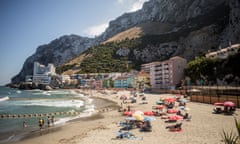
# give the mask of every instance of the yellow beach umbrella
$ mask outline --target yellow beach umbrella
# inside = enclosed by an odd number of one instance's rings
[[[191,109],[187,107],[183,110],[188,111]]]
[[[133,114],[133,118],[134,116],[135,120],[142,121],[144,120],[144,116],[140,114]]]

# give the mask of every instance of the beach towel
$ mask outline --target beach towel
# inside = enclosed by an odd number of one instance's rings
[[[127,132],[118,131],[116,135],[117,140],[118,139],[122,139],[125,138],[133,140],[142,140],[143,138],[142,137],[140,138],[137,137],[130,132],[129,131]]]

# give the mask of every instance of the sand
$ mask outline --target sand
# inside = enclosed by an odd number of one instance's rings
[[[184,121],[182,126],[183,130],[180,132],[169,132],[165,127],[173,124],[166,123],[160,117],[156,117],[156,120],[152,122],[153,129],[152,132],[140,132],[139,129],[134,129],[130,131],[136,136],[136,139],[115,139],[117,131],[122,127],[119,127],[119,122],[125,120],[125,116],[120,112],[112,105],[107,110],[96,113],[94,116],[70,122],[56,130],[52,129],[49,130],[18,142],[14,142],[14,144],[47,144],[45,143],[54,144],[97,144],[101,143],[108,144],[120,144],[124,143],[133,144],[139,144],[143,143],[156,144],[162,143],[173,144],[219,144],[223,143],[222,138],[222,133],[223,129],[230,132],[232,129],[235,134],[236,130],[234,124],[234,117],[240,120],[240,111],[238,108],[234,115],[229,116],[221,114],[212,114],[213,105],[198,103],[191,102],[187,102],[187,107],[190,109],[189,112],[192,117],[191,121]],[[155,106],[155,102],[162,96],[167,97],[173,96],[170,94],[144,94],[147,98],[148,104],[139,104],[139,97],[136,104],[131,105],[131,110],[151,111],[153,106]],[[118,98],[123,94],[130,96],[130,91],[120,91],[117,93],[113,93],[113,91],[107,90],[104,94],[97,91],[92,91],[93,96],[110,100],[115,102],[120,105],[122,101]],[[123,105],[126,107],[128,105]]]

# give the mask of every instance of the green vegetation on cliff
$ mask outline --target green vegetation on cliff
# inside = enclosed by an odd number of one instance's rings
[[[140,42],[136,39],[131,40],[127,39],[126,40],[119,42],[112,42],[104,44],[102,44],[89,48],[84,54],[88,55],[89,56],[85,58],[78,64],[80,64],[78,73],[99,73],[120,72],[128,72],[133,69],[136,69],[136,64],[132,63],[133,59],[128,55],[121,56],[116,54],[119,49],[128,49],[130,52],[130,56],[131,54],[131,49],[132,49],[140,45]]]

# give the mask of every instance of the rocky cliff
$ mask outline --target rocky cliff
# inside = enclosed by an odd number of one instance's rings
[[[210,49],[217,49],[219,46],[224,47],[230,43],[239,43],[240,41],[239,32],[240,34],[240,28],[239,24],[240,20],[240,4],[239,0],[186,0],[182,1],[176,0],[151,0],[144,4],[142,9],[136,12],[130,13],[126,13],[109,23],[109,26],[103,34],[98,37],[93,39],[80,37],[75,35],[65,36],[59,38],[46,45],[40,46],[35,53],[26,60],[20,73],[12,79],[13,83],[25,80],[24,79],[25,75],[31,75],[32,73],[33,62],[38,61],[43,64],[52,63],[56,66],[64,63],[85,51],[87,49],[92,46],[108,40],[115,36],[114,40],[117,40],[116,35],[135,27],[141,32],[135,32],[138,36],[142,37],[142,41],[149,42],[144,48],[137,48],[133,50],[135,60],[139,60],[143,62],[147,62],[164,59],[175,55],[179,55],[189,59],[191,59],[200,54],[205,52]],[[158,42],[151,43],[153,40],[148,41],[151,38]],[[117,54],[121,53],[120,49]]]
[[[77,56],[89,48],[97,43],[97,39],[93,39],[84,37],[82,37],[75,35],[66,35],[54,40],[48,44],[44,45],[38,47],[36,51],[32,56],[28,57],[26,61],[25,61],[22,69],[19,74],[12,78],[12,83],[17,83],[21,81],[25,81],[25,76],[28,75],[32,75],[33,71],[33,64],[36,60],[42,64],[47,65],[48,63],[52,63],[56,66],[57,66],[64,63],[69,60]]]

